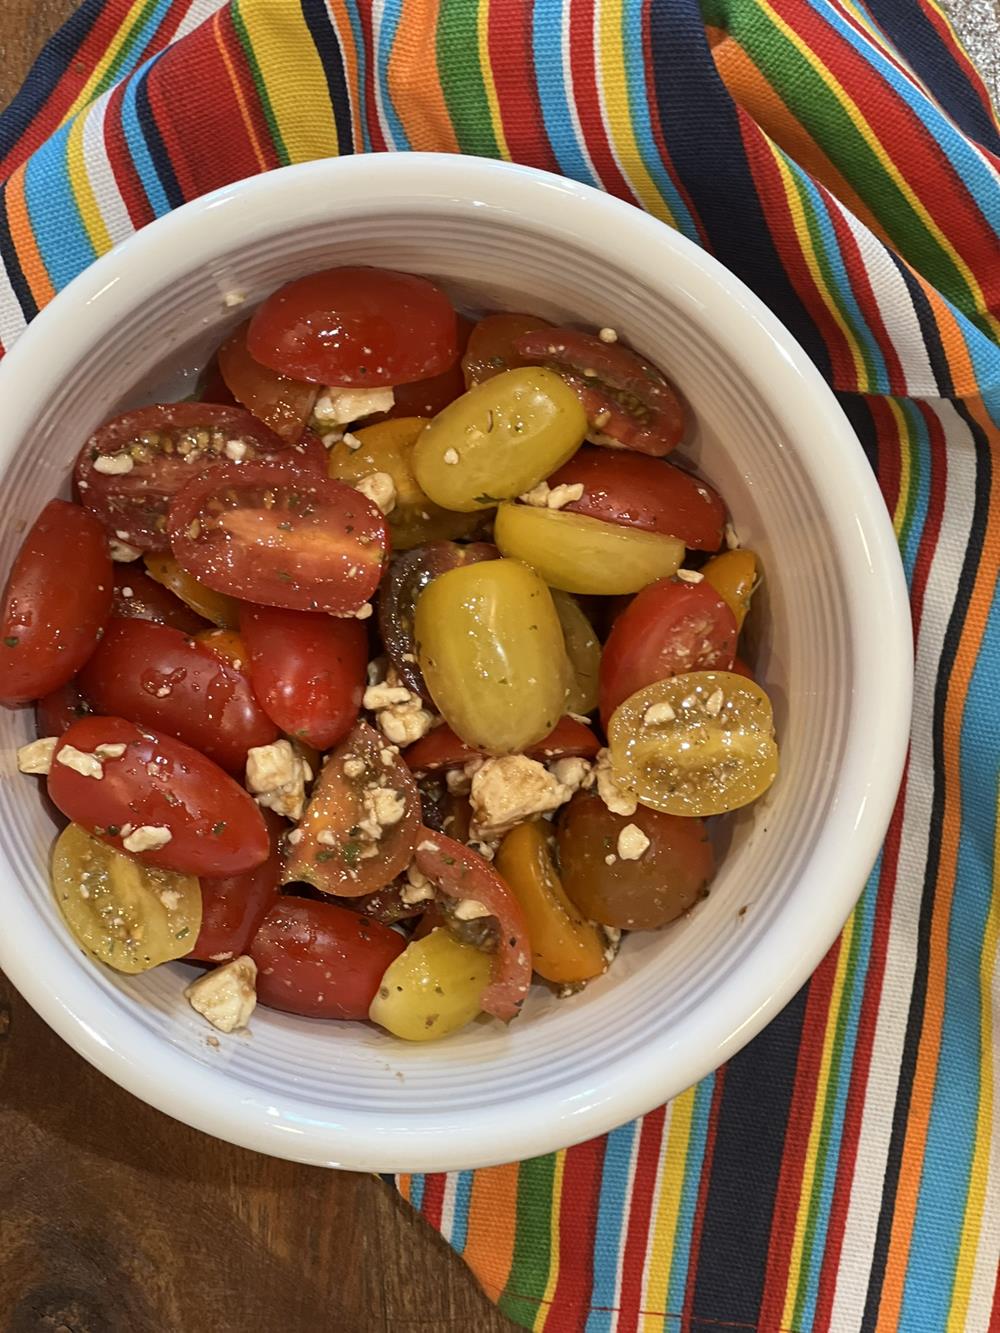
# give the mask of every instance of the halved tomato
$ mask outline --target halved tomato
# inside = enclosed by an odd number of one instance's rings
[[[445,371],[459,359],[456,313],[446,295],[431,282],[415,275],[374,268],[345,266],[316,273],[287,284],[265,301],[252,318],[247,337],[247,350],[256,361],[296,380],[338,387],[385,387],[422,380]]]
[[[600,707],[602,722],[606,728],[612,714],[624,699],[657,680],[693,671],[730,669],[735,655],[737,635],[736,622],[731,610],[706,580],[694,583],[664,578],[640,591],[615,621],[603,651],[600,672]]]
[[[470,388],[509,369],[531,363],[514,350],[514,341],[523,334],[554,327],[546,321],[530,314],[502,312],[488,315],[481,319],[472,330],[461,364],[466,387]]]
[[[722,498],[706,483],[665,461],[637,453],[584,446],[548,480],[549,486],[583,484],[581,499],[565,504],[564,509],[618,524],[679,537],[688,548],[715,551],[721,545],[726,514]]]
[[[313,472],[325,472],[325,451],[319,439],[309,434],[294,450],[243,408],[192,402],[152,406],[127,413],[106,423],[86,442],[78,457],[74,476],[81,500],[118,539],[144,550],[168,551],[167,516],[173,496],[210,466],[228,461],[290,463]]]
[[[302,438],[319,393],[318,386],[290,378],[259,363],[251,356],[246,343],[249,320],[233,331],[218,353],[218,367],[222,379],[235,399],[285,441],[293,445]]]
[[[348,615],[358,610],[378,587],[389,548],[389,532],[383,515],[366,497],[342,482],[273,465],[251,464],[219,468],[188,485],[177,497],[170,510],[169,531],[175,558],[202,584],[231,596],[267,605]]]
[[[187,957],[204,962],[223,962],[247,952],[265,916],[278,899],[281,876],[281,838],[287,825],[283,819],[269,810],[261,810],[270,840],[270,855],[260,866],[238,875],[221,878],[202,877],[201,881],[202,913],[201,928],[194,946]]]
[[[409,383],[394,386],[394,405],[387,414],[377,419],[394,419],[412,417],[433,417],[466,391],[466,386],[461,362],[457,361],[452,366],[435,376]],[[464,354],[473,326],[472,321],[458,313],[457,318],[457,344],[459,355]]]
[[[446,724],[437,727],[404,750],[403,757],[412,772],[425,773],[462,766],[471,759],[485,756],[485,752],[467,745]],[[600,749],[600,741],[589,727],[573,718],[566,716],[561,719],[549,735],[524,751],[529,757],[544,763],[552,759],[574,756],[594,758]]]
[[[90,716],[78,720],[64,733],[55,752],[48,780],[48,793],[62,814],[108,843],[147,864],[197,875],[226,876],[243,873],[263,863],[269,855],[268,831],[258,807],[245,790],[208,758],[177,740],[116,717]]]
[[[514,339],[513,349],[527,363],[547,366],[557,371],[576,392],[586,412],[590,429],[602,442],[656,456],[666,455],[681,439],[684,428],[684,408],[677,393],[661,371],[632,350],[617,343],[607,344],[592,334],[566,329],[526,333]]]
[[[384,887],[409,865],[420,821],[420,796],[413,778],[394,747],[365,722],[358,722],[340,746],[330,755],[322,769],[300,825],[288,842],[285,855],[285,880],[307,882],[322,891],[350,899]]]

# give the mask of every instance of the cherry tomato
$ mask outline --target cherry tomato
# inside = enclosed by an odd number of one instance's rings
[[[180,599],[169,591],[165,585],[150,578],[141,565],[124,565],[116,564],[114,568],[114,586],[112,614],[117,617],[144,620],[168,626],[189,635],[196,634],[205,628],[205,621]]]
[[[733,674],[739,675],[747,679],[751,680],[755,679],[753,672],[745,661],[741,658],[737,656],[734,660],[731,670]]]
[[[239,406],[238,402],[227,385],[221,374],[218,355],[216,353],[205,368],[200,379],[198,389],[195,395],[198,400],[205,403],[228,406]]]
[[[61,833],[53,853],[52,880],[56,901],[74,938],[86,951],[118,971],[134,975],[184,955],[192,938],[198,934],[202,907],[197,877],[146,865],[100,840],[75,823]]]
[[[285,881],[304,881],[325,892],[352,899],[385,886],[409,865],[420,819],[420,798],[413,778],[394,747],[365,722],[359,722],[324,764],[304,815],[285,851]]]
[[[301,611],[245,605],[241,615],[241,634],[247,650],[250,681],[265,710],[282,731],[322,751],[338,743],[356,722],[364,692],[368,654],[367,632],[363,623],[355,619],[339,619]]]
[[[78,672],[94,650],[110,614],[113,592],[113,576],[106,535],[98,522],[82,508],[58,499],[48,503],[29,531],[15,559],[3,593],[3,618],[0,633],[0,703],[11,706],[33,701],[63,686]]]
[[[75,477],[81,500],[118,539],[144,550],[168,551],[167,516],[173,496],[205,470],[238,454],[242,462],[290,463],[316,473],[325,470],[325,452],[319,439],[309,435],[298,448],[292,449],[243,408],[184,402],[144,408],[121,415],[102,426],[83,447],[77,460]]]
[[[546,820],[532,820],[516,827],[506,835],[497,853],[495,864],[497,870],[520,903],[526,918],[532,950],[534,971],[553,983],[581,983],[600,975],[607,969],[604,939],[591,920],[585,920],[566,896],[550,850],[551,825]]]
[[[435,705],[455,732],[468,744],[492,754],[517,754],[547,736],[563,714],[570,674],[561,626],[547,587],[534,572],[515,560],[494,560],[458,567],[438,576],[421,594],[416,608],[415,627],[418,660]]]
[[[471,333],[461,363],[466,387],[470,388],[509,369],[526,364],[525,360],[514,349],[514,342],[519,336],[533,331],[553,328],[547,321],[531,315],[516,313],[497,313],[486,316],[477,323]]]
[[[600,710],[605,728],[616,707],[632,694],[655,681],[691,671],[712,670],[729,671],[734,660],[738,627],[730,609],[708,582],[691,583],[665,578],[641,590],[615,621],[603,651],[600,676]]]
[[[411,461],[418,484],[433,501],[449,510],[469,513],[494,507],[501,500],[510,499],[531,489],[569,459],[583,441],[587,421],[575,396],[558,375],[544,368],[526,367],[511,370],[470,390],[437,415],[416,440]]]
[[[338,387],[384,387],[426,379],[446,371],[458,358],[458,331],[455,311],[445,294],[431,282],[414,275],[367,267],[340,267],[320,272],[291,282],[272,295],[252,317],[246,347],[255,360],[294,379]]]
[[[433,417],[465,392],[466,386],[461,361],[456,363],[438,375],[411,383],[401,384],[394,387],[394,405],[386,415],[386,419],[413,417]],[[460,355],[464,353],[473,327],[472,321],[458,313],[457,318],[457,347]]]
[[[221,378],[236,400],[277,435],[290,444],[296,444],[302,438],[319,394],[319,387],[283,375],[256,361],[247,350],[247,336],[249,325],[248,321],[236,328],[218,352],[218,364]]]
[[[721,545],[726,514],[722,499],[710,486],[672,464],[637,453],[610,450],[587,446],[581,449],[549,479],[549,486],[583,484],[582,498],[564,505],[563,509],[621,525],[670,535],[680,539],[688,548],[715,551]]]
[[[684,428],[684,410],[679,396],[661,371],[635,352],[617,343],[608,345],[594,335],[566,329],[526,333],[514,340],[514,351],[527,361],[556,369],[577,394],[588,418],[589,429],[601,442],[655,456],[664,456],[680,441]]]
[[[657,929],[691,909],[705,895],[714,871],[714,856],[703,820],[666,814],[640,806],[631,817],[612,813],[596,793],[579,791],[559,815],[558,846],[563,886],[568,896],[587,919],[622,929]],[[650,842],[636,859],[623,858],[618,852],[619,836],[628,825],[635,825]]]
[[[239,625],[239,604],[235,599],[201,584],[170,555],[147,553],[143,560],[151,579],[170,591],[173,595],[198,615],[202,622],[209,622],[223,628],[230,629]]]
[[[402,900],[401,893],[404,882],[398,880],[372,893],[356,898],[345,900],[345,905],[367,917],[387,925],[421,916],[426,908],[427,903],[407,904]]]
[[[153,728],[186,743],[232,773],[243,776],[248,748],[270,744],[278,738],[278,728],[259,703],[248,675],[225,662],[205,647],[174,629],[140,620],[112,619],[101,643],[79,678],[80,686],[95,712],[125,718],[139,726]]]
[[[269,1007],[309,1017],[364,1021],[386,970],[405,949],[405,940],[392,929],[333,903],[284,897],[268,912],[249,950],[258,967],[257,1000]]]
[[[415,854],[416,865],[443,895],[454,900],[473,900],[481,904],[499,923],[499,940],[491,982],[479,1001],[483,1010],[506,1022],[517,1016],[529,989],[532,971],[532,957],[527,925],[522,908],[504,881],[481,856],[468,847],[443,834],[424,829],[418,837]]]
[[[412,772],[427,773],[460,766],[486,752],[467,745],[446,725],[440,725],[411,745],[402,754]],[[600,742],[590,728],[569,716],[561,718],[551,733],[525,751],[528,756],[543,762],[553,759],[574,756],[594,758],[600,749]]]
[[[707,562],[702,571],[705,579],[717,592],[730,608],[736,620],[737,630],[741,630],[749,610],[752,595],[759,582],[757,557],[753,551],[742,548],[723,552]]]
[[[602,649],[597,633],[576,598],[567,593],[553,589],[552,596],[563,631],[566,652],[571,668],[571,681],[566,703],[567,712],[584,715],[594,711],[598,702],[598,684]]]
[[[230,629],[215,628],[202,630],[195,637],[197,641],[218,657],[236,667],[240,671],[248,664],[248,653],[244,641],[238,632]]]
[[[369,1010],[370,1019],[400,1039],[421,1042],[441,1039],[464,1027],[481,1012],[481,998],[490,983],[492,959],[473,946],[455,939],[446,929],[437,928],[410,943],[386,971]]]
[[[754,801],[768,789],[779,771],[770,700],[758,684],[732,673],[701,671],[660,680],[626,699],[613,714],[607,730],[614,774],[623,787],[645,805],[670,814],[702,816],[725,813]]]
[[[657,579],[673,574],[683,560],[684,544],[674,537],[609,523],[583,515],[522,504],[502,504],[496,513],[495,540],[503,554],[534,567],[549,586],[571,593],[609,596],[635,592]]]
[[[420,594],[434,578],[452,568],[498,557],[497,548],[487,543],[474,543],[464,546],[451,542],[437,541],[412,549],[393,561],[379,594],[379,629],[387,653],[404,685],[430,702],[430,696],[416,657],[414,630],[415,607]]]
[[[242,873],[263,863],[269,854],[267,830],[259,810],[247,792],[213,762],[180,741],[139,727],[119,717],[89,716],[76,721],[62,736],[48,778],[48,793],[60,812],[114,847],[128,851],[132,832],[156,830],[142,841],[161,841],[164,833],[170,836],[162,845],[131,853],[144,864],[197,875],[224,876]],[[82,773],[59,757],[68,750],[67,759],[90,771]]]
[[[39,737],[61,736],[74,722],[93,711],[81,692],[76,678],[42,698],[36,704],[36,729]]]
[[[286,826],[285,821],[271,811],[262,811],[270,842],[270,856],[260,866],[238,875],[224,878],[202,878],[201,883],[202,915],[200,932],[188,958],[206,962],[223,962],[247,953],[263,919],[278,900],[281,875],[281,838]]]
[[[220,468],[188,485],[177,497],[170,511],[170,534],[175,557],[182,566],[208,587],[245,600],[294,609],[349,614],[359,609],[378,587],[389,547],[389,534],[382,514],[368,499],[344,483],[279,467],[253,464]]]

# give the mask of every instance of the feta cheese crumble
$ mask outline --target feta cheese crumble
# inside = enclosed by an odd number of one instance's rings
[[[172,834],[169,828],[163,826],[141,825],[122,839],[124,850],[134,853],[159,850],[172,840]]]
[[[268,745],[251,748],[248,752],[246,770],[246,786],[260,805],[296,821],[301,818],[305,808],[305,785],[312,777],[311,768],[286,738]]]
[[[393,744],[402,747],[410,744],[427,734],[434,725],[434,714],[425,708],[421,697],[401,684],[394,670],[390,667],[384,680],[370,683],[363,697],[364,708],[375,713],[376,723],[387,739]]]
[[[570,799],[574,790],[562,783],[539,762],[524,755],[513,755],[487,759],[479,768],[472,779],[471,800],[473,808],[472,832],[475,837],[495,837],[533,816],[553,811]]]
[[[617,841],[617,854],[623,860],[633,861],[640,859],[650,845],[650,838],[636,825],[630,822],[620,830]]]
[[[47,775],[50,771],[55,750],[59,742],[59,737],[43,737],[19,748],[17,752],[17,764],[20,772],[35,775]]]
[[[314,407],[314,416],[321,424],[335,426],[348,424],[371,415],[388,412],[393,407],[395,399],[392,388],[361,389],[328,385],[320,395]]]
[[[227,1033],[246,1027],[256,1006],[256,990],[257,968],[253,958],[244,955],[210,971],[188,986],[184,993],[192,1007],[219,1031]]]
[[[94,461],[94,471],[104,475],[114,476],[127,474],[133,469],[134,463],[131,455],[126,452],[120,452],[116,454],[98,456]]]
[[[368,499],[385,515],[391,513],[396,506],[397,494],[395,483],[392,476],[388,472],[376,471],[362,478],[354,484],[354,488]]]
[[[621,787],[613,774],[610,752],[606,747],[599,752],[592,776],[596,783],[598,794],[611,812],[626,817],[633,815],[637,809],[638,801]]]

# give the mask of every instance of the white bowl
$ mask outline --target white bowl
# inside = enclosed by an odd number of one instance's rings
[[[182,1121],[236,1144],[309,1163],[379,1171],[469,1168],[539,1154],[606,1131],[678,1094],[736,1052],[794,995],[829,948],[859,895],[887,825],[906,747],[911,691],[911,634],[904,580],[887,514],[862,451],[832,394],[787,331],[737,279],[676,232],[607,195],[536,171],[474,159],[416,154],[357,157],[293,167],[241,183],[175,211],[94,265],[40,314],[0,367],[0,461],[5,502],[0,568],[7,570],[26,524],[65,486],[72,461],[89,432],[118,409],[176,390],[245,311],[226,302],[236,292],[252,303],[292,277],[335,264],[367,262],[439,278],[468,307],[525,309],[553,319],[614,328],[673,377],[690,401],[698,426],[683,451],[722,490],[743,541],[761,553],[765,579],[757,612],[759,673],[775,701],[783,771],[769,795],[734,821],[731,843],[709,897],[689,918],[661,932],[632,935],[610,973],[574,999],[557,1001],[538,989],[510,1029],[484,1021],[438,1045],[408,1046],[367,1025],[317,1022],[257,1009],[250,1034],[208,1043],[210,1031],[182,998],[188,968],[177,964],[134,979],[97,967],[79,952],[62,924],[46,879],[54,826],[34,782],[15,773],[14,750],[34,733],[31,711],[1,712],[0,855],[3,895],[0,965],[39,1014],[82,1055],[129,1091]]]

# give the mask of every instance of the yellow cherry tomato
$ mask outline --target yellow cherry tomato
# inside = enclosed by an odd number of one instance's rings
[[[581,983],[600,975],[606,970],[605,941],[597,927],[582,917],[567,897],[557,872],[548,839],[551,828],[547,821],[535,820],[518,825],[506,835],[497,853],[495,867],[520,903],[527,923],[535,972],[553,983]]]
[[[392,477],[396,491],[395,505],[387,516],[394,550],[406,550],[429,541],[451,539],[469,535],[479,524],[478,516],[451,512],[432,502],[418,484],[412,468],[413,451],[416,440],[428,423],[428,417],[404,417],[380,422],[353,432],[361,447],[353,449],[341,441],[329,449],[328,470],[330,476],[353,485],[375,472],[384,472]]]
[[[586,415],[574,391],[554,372],[537,366],[508,370],[471,389],[440,412],[417,439],[413,455],[413,468],[417,481],[427,495],[448,510],[467,512],[486,509],[531,489],[563,465],[581,445],[587,428]]]
[[[239,629],[239,604],[237,600],[204,586],[178,564],[172,556],[158,553],[147,553],[143,558],[149,576],[167,588],[182,601],[203,618],[224,629]]]
[[[194,636],[195,640],[210,649],[217,657],[239,669],[245,669],[248,663],[248,657],[243,638],[234,630],[216,628],[199,632]]]
[[[753,681],[731,672],[690,672],[656,682],[629,697],[613,712],[607,733],[615,778],[644,805],[673,815],[702,816],[721,814],[753,802],[769,788],[778,772],[778,752],[774,736],[772,707],[764,690]]]
[[[704,577],[731,609],[737,623],[737,630],[741,629],[750,607],[751,596],[758,582],[758,561],[755,552],[740,548],[720,553],[707,562],[702,571]]]
[[[497,513],[494,538],[502,553],[531,565],[551,587],[575,594],[617,595],[637,592],[648,584],[676,573],[685,553],[684,543],[674,537],[610,523],[584,515],[523,504],[502,504]]]
[[[574,597],[559,590],[552,590],[552,597],[563,629],[565,646],[571,669],[571,678],[565,711],[582,715],[589,714],[598,704],[601,645],[594,628]]]
[[[550,592],[534,572],[516,561],[492,560],[454,568],[436,577],[420,595],[415,612],[415,639],[419,665],[435,705],[458,736],[469,745],[495,755],[518,753],[548,735],[564,712],[569,672],[561,626]]]
[[[60,835],[53,853],[52,880],[56,901],[73,936],[84,949],[119,972],[135,974],[190,953],[201,927],[202,899],[199,878],[142,864],[123,852],[97,839],[81,827],[71,823]]]
[[[388,968],[369,1010],[371,1020],[402,1040],[421,1042],[443,1038],[467,1025],[481,1010],[480,1000],[492,977],[492,956],[457,940],[446,929],[438,928],[422,939],[413,941]]]

